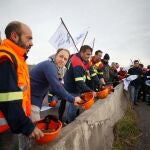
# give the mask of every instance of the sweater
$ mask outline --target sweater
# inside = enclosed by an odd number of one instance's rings
[[[56,65],[54,62],[48,59],[42,62],[41,62],[34,67],[30,72],[31,91],[31,102],[32,104],[37,106],[40,108],[41,108],[43,100],[45,96],[48,92],[48,90],[52,91],[53,92],[62,99],[64,99],[68,101],[73,103],[74,101],[74,97],[66,91],[62,84],[61,83],[59,79],[58,72]]]

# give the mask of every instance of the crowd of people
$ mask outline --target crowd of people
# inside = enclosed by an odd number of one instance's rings
[[[52,101],[54,97],[60,100],[59,111],[58,109],[59,118],[62,122],[71,123],[79,115],[80,111],[79,105],[82,100],[81,95],[86,92],[92,92],[94,97],[96,96],[96,92],[101,89],[110,84],[114,87],[116,86],[126,78],[131,75],[138,75],[138,77],[130,82],[129,87],[129,91],[133,104],[137,105],[138,96],[142,96],[138,93],[143,93],[143,100],[146,100],[146,96],[148,93],[145,83],[150,75],[150,66],[148,66],[146,70],[142,65],[139,65],[139,61],[135,60],[133,66],[127,71],[116,62],[112,62],[109,66],[110,55],[106,53],[103,57],[103,51],[99,50],[95,51],[95,55],[92,56],[93,49],[88,45],[82,45],[78,53],[70,55],[69,50],[62,48],[58,49],[57,52],[46,60],[41,62],[33,67],[29,73],[27,63],[26,65],[27,54],[32,45],[32,30],[25,24],[18,21],[12,21],[6,26],[5,31],[6,39],[2,40],[0,44],[0,116],[0,149],[5,150],[7,149],[16,150],[16,146],[13,141],[17,138],[16,134],[19,134],[19,149],[28,149],[29,147],[28,142],[27,144],[28,139],[39,139],[44,136],[43,132],[38,128],[34,122],[40,120],[40,110],[45,96],[49,91]],[[66,115],[64,119],[64,113],[66,110]]]

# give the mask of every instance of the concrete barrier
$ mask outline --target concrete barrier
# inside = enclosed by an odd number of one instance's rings
[[[50,143],[42,145],[35,145],[32,150],[111,150],[114,138],[113,131],[113,127],[116,122],[123,116],[125,111],[127,107],[127,98],[123,91],[123,84],[121,84],[116,87],[114,92],[109,95],[106,99],[101,100],[97,100],[91,109],[85,111],[76,118],[76,120],[62,129],[56,140]]]

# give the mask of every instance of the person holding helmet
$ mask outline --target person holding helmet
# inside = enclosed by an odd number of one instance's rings
[[[17,139],[16,134],[20,133],[30,138],[38,139],[44,136],[43,132],[34,125],[30,119],[31,111],[30,87],[30,83],[28,69],[26,62],[28,50],[33,46],[32,39],[32,32],[30,28],[25,24],[21,22],[17,21],[12,21],[6,26],[5,31],[6,39],[1,42],[0,49],[0,150],[6,150],[10,149],[12,150],[17,149],[15,143],[15,139]]]
[[[78,96],[83,93],[85,92],[92,91],[90,87],[88,85],[87,87],[86,81],[89,76],[89,74],[86,66],[89,61],[90,58],[92,54],[92,49],[91,47],[87,45],[82,45],[84,46],[81,46],[79,53],[73,54],[68,64],[68,67],[66,73],[64,77],[64,85],[66,90],[76,96]],[[66,119],[67,117],[66,121],[69,123],[71,122],[76,118],[79,108],[75,106],[70,103],[67,109],[67,114]],[[95,95],[95,92],[92,93]]]
[[[60,99],[68,101],[74,105],[75,105],[82,100],[80,98],[79,96],[74,96],[66,91],[61,81],[63,79],[64,73],[64,68],[69,58],[70,54],[69,50],[62,48],[61,48],[57,50],[56,54],[50,57],[46,60],[39,63],[35,66],[33,68],[30,72],[31,88],[31,94],[32,112],[31,117],[33,121],[41,120],[40,119],[40,110],[42,106],[43,101],[46,94],[48,94],[48,92],[49,90]]]

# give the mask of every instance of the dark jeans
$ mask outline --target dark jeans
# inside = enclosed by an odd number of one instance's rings
[[[8,132],[2,133],[0,133],[0,150],[19,150],[18,135],[14,134],[9,131]]]
[[[80,108],[74,105],[75,104],[70,103],[67,110],[67,119],[68,123],[70,123],[75,120],[75,119],[78,115],[79,109]]]
[[[59,116],[59,120],[62,121],[63,121],[63,116],[65,111],[66,105],[66,100],[61,100],[58,111]]]
[[[75,119],[79,114],[79,107],[75,106],[73,103],[69,103],[69,105],[67,109],[67,122],[70,123],[75,120]],[[79,94],[70,93],[74,96],[79,96]]]

